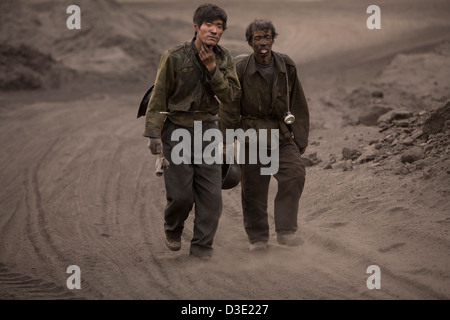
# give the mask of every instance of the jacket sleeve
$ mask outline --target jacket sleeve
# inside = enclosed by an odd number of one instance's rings
[[[145,130],[142,136],[154,138],[160,138],[162,129],[166,115],[159,113],[167,111],[167,100],[174,87],[174,76],[173,65],[169,51],[165,51],[161,57],[152,94],[149,100],[145,120]]]
[[[234,142],[232,141],[227,141],[226,136],[226,129],[232,129],[234,130],[240,127],[240,95],[232,101],[227,103],[220,103],[219,115],[220,121],[219,119],[218,125],[223,137],[225,144]]]
[[[227,141],[226,136],[226,129],[232,129],[234,130],[240,128],[240,112],[241,114],[240,105],[242,92],[240,83],[239,78],[239,73],[242,68],[239,69],[237,65],[233,63],[234,65],[234,75],[239,87],[239,89],[236,95],[233,99],[225,101],[220,103],[219,114],[220,119],[218,123],[219,128],[222,134],[225,144],[229,143],[233,143],[233,141]]]
[[[222,103],[228,103],[236,99],[240,92],[241,88],[236,72],[236,69],[234,61],[230,54],[225,55],[225,62],[223,65],[217,66],[215,71],[211,78],[206,80],[209,84],[211,88],[214,93]]]
[[[308,141],[310,125],[309,109],[308,106],[301,83],[298,77],[297,70],[294,64],[287,67],[289,67],[290,94],[290,106],[292,114],[295,116],[295,120],[291,127],[294,134],[294,139],[296,144],[299,149],[305,149],[308,145]]]

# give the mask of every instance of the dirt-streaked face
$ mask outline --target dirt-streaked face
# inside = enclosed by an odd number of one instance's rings
[[[252,47],[257,61],[262,64],[266,64],[270,63],[271,57],[272,46],[274,42],[272,35],[272,31],[269,29],[265,30],[257,30],[253,32],[251,47]]]
[[[200,26],[194,23],[194,29],[197,34],[197,38],[201,43],[206,45],[210,47],[215,46],[219,42],[222,35],[224,31],[223,21],[221,19],[217,19],[212,22],[205,22]]]

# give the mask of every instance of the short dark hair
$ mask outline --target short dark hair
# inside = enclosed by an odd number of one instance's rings
[[[227,15],[225,11],[221,8],[214,4],[208,3],[199,6],[196,10],[193,17],[193,22],[200,27],[203,23],[208,22],[213,22],[214,20],[221,19],[223,23],[223,30],[226,30],[227,26]]]
[[[274,39],[276,38],[278,34],[276,33],[275,28],[271,21],[262,19],[255,19],[254,21],[247,26],[246,32],[245,36],[248,43],[250,46],[253,39],[253,32],[259,30],[271,30],[272,32],[272,38]]]

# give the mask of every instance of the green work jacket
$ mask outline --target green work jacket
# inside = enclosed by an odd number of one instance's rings
[[[220,103],[228,103],[236,99],[240,92],[240,84],[236,72],[234,60],[227,49],[218,45],[213,48],[216,61],[216,69],[210,74],[195,54],[197,54],[194,44],[195,38],[190,42],[186,42],[164,52],[161,57],[152,94],[149,100],[146,113],[144,137],[160,138],[163,125],[166,117],[175,124],[184,127],[194,127],[194,121],[205,121],[218,114]]]

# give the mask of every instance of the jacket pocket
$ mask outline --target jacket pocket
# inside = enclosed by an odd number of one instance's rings
[[[281,137],[280,126],[278,120],[262,118],[245,118],[245,116],[242,120],[242,127],[247,137],[245,141],[248,144],[253,144],[253,146],[257,146],[263,149],[269,148],[277,146]],[[251,132],[250,129],[254,129]]]

